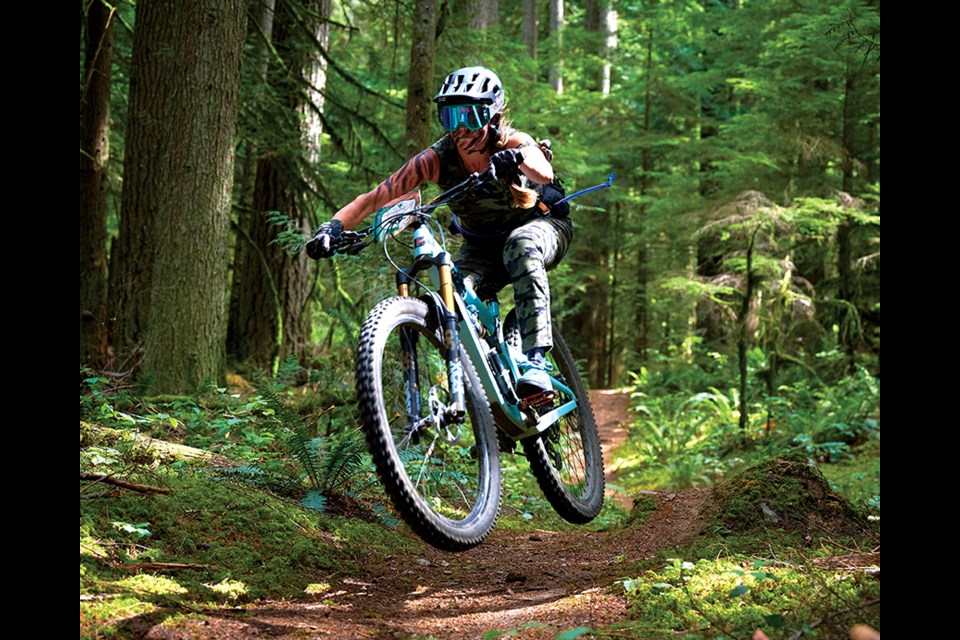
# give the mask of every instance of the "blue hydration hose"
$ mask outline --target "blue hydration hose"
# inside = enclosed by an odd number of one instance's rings
[[[551,206],[555,206],[594,191],[611,187],[615,177],[615,173],[611,173],[606,182],[579,191],[565,197]]]

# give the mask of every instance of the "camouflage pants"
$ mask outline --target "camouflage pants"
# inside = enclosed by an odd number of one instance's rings
[[[535,219],[515,229],[507,237],[491,240],[469,240],[464,243],[455,259],[458,269],[482,299],[488,299],[508,284],[513,284],[515,305],[522,338],[522,347],[525,352],[535,348],[551,349],[552,343],[549,284],[546,272],[558,264],[568,249],[573,236],[573,225],[569,219],[556,219],[547,217]]]

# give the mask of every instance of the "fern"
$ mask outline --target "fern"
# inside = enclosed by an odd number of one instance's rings
[[[307,508],[322,512],[327,508],[327,498],[320,492],[316,490],[311,490],[301,501],[301,505]]]
[[[372,508],[375,518],[384,528],[393,529],[400,525],[400,520],[394,516],[390,510],[380,503],[375,503]]]
[[[287,215],[275,210],[273,211],[265,211],[263,214],[269,225],[278,228],[273,238],[270,242],[278,245],[292,257],[300,253],[305,245],[307,238],[304,237],[304,230],[299,227],[296,222]]]
[[[218,471],[229,477],[233,477],[242,480],[255,484],[265,484],[266,480],[266,475],[263,469],[254,465],[243,465],[235,467],[226,467],[218,468]]]
[[[295,458],[299,461],[302,468],[309,478],[313,487],[320,490],[322,486],[321,480],[322,474],[317,454],[322,439],[313,437],[304,424],[300,416],[292,410],[273,391],[266,391],[263,395],[269,409],[273,411],[274,419],[291,433],[286,439],[286,444]]]
[[[342,491],[346,484],[363,469],[363,456],[366,450],[366,443],[359,431],[352,431],[344,435],[343,439],[327,447],[322,456],[321,465],[321,479],[320,490],[325,491],[338,490]]]

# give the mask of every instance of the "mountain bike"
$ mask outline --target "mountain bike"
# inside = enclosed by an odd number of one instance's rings
[[[513,451],[519,442],[542,492],[559,515],[571,523],[585,524],[597,516],[604,500],[604,470],[597,426],[587,393],[570,350],[553,324],[553,347],[547,358],[552,390],[521,399],[514,389],[525,359],[520,347],[520,333],[513,311],[502,318],[497,298],[481,299],[459,272],[447,250],[443,226],[432,214],[436,209],[468,195],[490,177],[486,172],[474,175],[421,206],[419,192],[378,211],[370,228],[342,233],[335,247],[338,253],[354,254],[377,243],[396,270],[397,295],[381,301],[369,313],[361,327],[356,356],[356,385],[363,428],[380,480],[402,518],[422,539],[441,549],[456,551],[470,548],[485,540],[498,518],[501,499],[500,447]],[[401,268],[390,253],[391,240],[411,249],[410,265]]]

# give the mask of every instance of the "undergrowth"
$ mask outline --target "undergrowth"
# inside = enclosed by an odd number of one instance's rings
[[[634,418],[627,444],[622,447],[616,464],[622,482],[631,495],[641,489],[678,488],[710,485],[728,474],[750,464],[785,454],[800,454],[818,463],[837,489],[862,506],[869,506],[879,516],[879,379],[863,368],[830,384],[805,377],[787,380],[777,387],[775,396],[762,394],[763,385],[750,386],[745,429],[741,427],[741,400],[738,389],[722,382],[734,378],[723,356],[712,354],[682,368],[675,363],[656,369],[644,369],[633,375]]]
[[[304,389],[207,389],[193,396],[143,399],[103,378],[81,370],[80,505],[81,637],[107,637],[136,627],[139,618],[176,615],[202,607],[241,603],[264,597],[299,597],[320,578],[342,571],[376,570],[379,558],[421,547],[386,507],[360,433],[351,425],[352,406],[328,407],[304,400]],[[335,413],[335,421],[321,419]]]
[[[866,512],[833,491],[815,464],[801,455],[778,457],[748,467],[723,479],[711,490],[701,515],[705,520],[699,538],[681,547],[666,549],[651,558],[624,564],[617,590],[626,594],[630,619],[609,627],[589,630],[596,637],[721,639],[753,637],[758,628],[771,640],[794,638],[846,638],[848,629],[857,623],[880,629],[880,524],[868,518]],[[646,495],[636,505],[628,526],[639,526],[661,507],[656,496]]]

